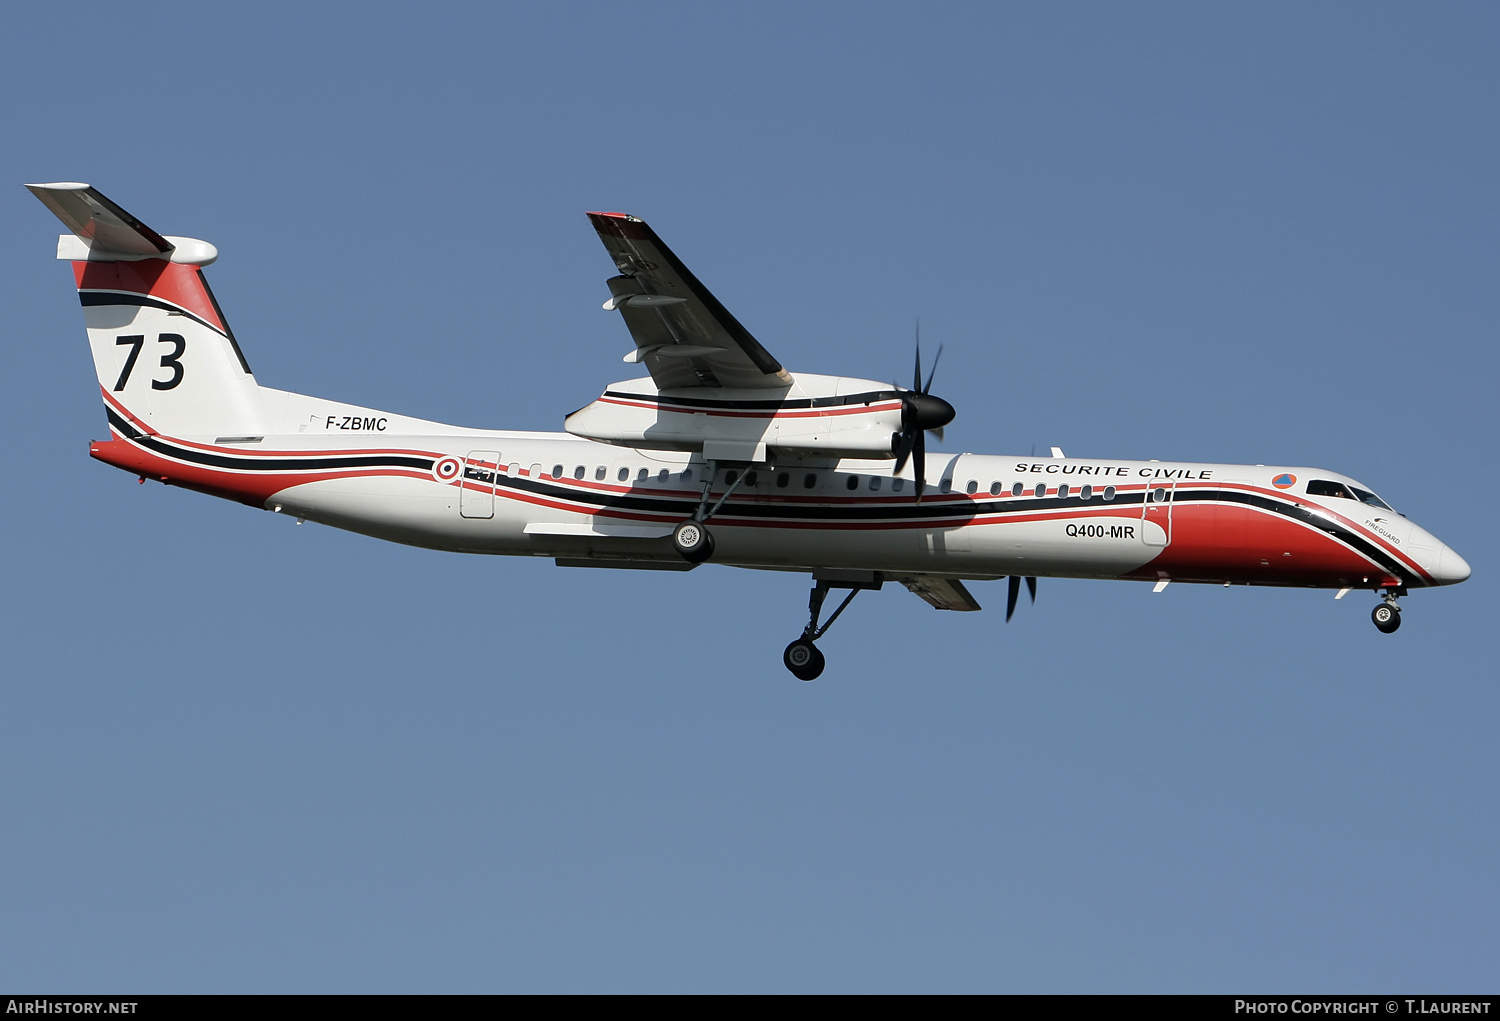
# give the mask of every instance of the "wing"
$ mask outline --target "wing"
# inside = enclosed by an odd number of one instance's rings
[[[625,361],[644,363],[659,389],[691,387],[766,388],[787,387],[793,379],[782,367],[683,264],[642,219],[620,213],[595,212],[587,214],[620,273],[607,281],[612,295],[604,309],[619,310],[638,348]]]
[[[919,574],[915,575],[891,575],[892,579],[899,581],[911,591],[938,609],[961,611],[977,611],[982,608],[959,580]]]

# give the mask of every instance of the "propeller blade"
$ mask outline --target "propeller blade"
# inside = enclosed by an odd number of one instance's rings
[[[921,392],[926,394],[930,392],[931,387],[938,363],[944,350],[944,346],[940,344],[937,354],[934,359],[928,376],[925,385],[922,386]]]
[[[898,457],[892,475],[899,475],[905,466],[908,459],[912,455],[914,441],[912,432],[904,429],[900,436],[896,453]]]
[[[1037,586],[1037,578],[1029,576],[1025,578],[1032,604],[1036,602]]]
[[[917,330],[917,336],[915,348],[915,360],[913,390],[921,391],[922,377],[920,347],[920,325],[918,321]]]
[[[920,503],[925,485],[925,434],[923,430],[917,428],[913,433],[914,438],[913,449],[913,465],[916,478],[916,498],[915,502]]]
[[[1021,581],[1020,576],[1010,576],[1008,581],[1007,607],[1005,621],[1009,623],[1015,610],[1019,596]]]

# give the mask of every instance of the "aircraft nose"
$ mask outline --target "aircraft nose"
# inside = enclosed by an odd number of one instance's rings
[[[1433,575],[1435,581],[1439,584],[1455,584],[1464,581],[1470,577],[1471,571],[1469,564],[1459,555],[1448,546],[1444,545],[1440,552],[1437,563],[1437,568]]]

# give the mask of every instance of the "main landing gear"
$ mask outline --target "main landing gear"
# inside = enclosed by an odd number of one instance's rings
[[[704,524],[716,513],[744,478],[745,472],[740,471],[716,502],[710,508],[709,498],[712,485],[717,473],[717,461],[710,460],[705,463],[704,478],[698,505],[691,516],[677,525],[672,534],[672,543],[679,554],[690,563],[700,563],[709,559],[714,553],[714,539]]]
[[[1377,629],[1383,633],[1388,634],[1395,632],[1401,625],[1400,607],[1397,602],[1397,596],[1406,594],[1404,588],[1383,590],[1382,602],[1375,607],[1371,614],[1373,622]]]
[[[877,571],[819,571],[814,573],[814,585],[809,598],[809,621],[801,637],[787,646],[783,655],[783,663],[792,674],[803,681],[812,681],[822,673],[826,662],[823,654],[814,643],[825,634],[862,589],[879,590],[884,583]],[[824,602],[830,590],[836,588],[845,588],[851,591],[825,623],[818,624]]]

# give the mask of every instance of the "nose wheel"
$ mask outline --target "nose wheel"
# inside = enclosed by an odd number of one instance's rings
[[[1400,608],[1392,598],[1376,606],[1372,612],[1372,620],[1376,628],[1383,633],[1388,634],[1393,633],[1399,628],[1401,623]]]

